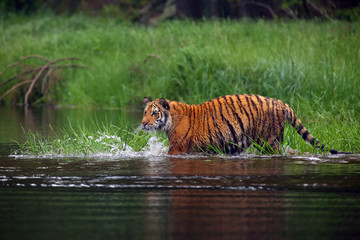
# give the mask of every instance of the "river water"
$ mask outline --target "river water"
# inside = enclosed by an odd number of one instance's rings
[[[26,111],[20,108],[0,108],[0,239],[268,239],[360,239],[360,155],[338,156],[322,156],[296,157],[241,155],[236,157],[204,156],[170,157],[165,154],[157,155],[145,151],[135,155],[99,155],[86,157],[76,156],[71,157],[55,156],[25,156],[12,154],[16,148],[12,140],[22,141],[25,129],[39,132],[44,135],[50,134],[49,123],[56,131],[72,121],[78,121],[91,124],[89,120],[95,116],[99,120],[111,121],[115,124],[119,117],[118,111],[100,111],[68,109],[33,109]],[[133,113],[129,118],[140,123],[141,113]]]

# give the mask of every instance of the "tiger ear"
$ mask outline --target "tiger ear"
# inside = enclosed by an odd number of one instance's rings
[[[163,98],[160,98],[159,101],[160,104],[164,109],[169,110],[170,108],[170,107],[167,100]]]
[[[144,98],[144,103],[147,104],[153,101],[149,98],[145,97]]]

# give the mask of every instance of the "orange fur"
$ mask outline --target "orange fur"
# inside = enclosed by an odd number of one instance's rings
[[[215,147],[230,154],[237,154],[247,149],[254,142],[261,146],[265,143],[268,151],[275,151],[279,150],[283,137],[285,123],[289,122],[307,142],[323,150],[325,145],[321,145],[306,129],[291,108],[286,104],[279,100],[255,95],[230,95],[217,98],[198,105],[190,105],[179,102],[171,101],[162,98],[152,101],[147,98],[143,98],[146,105],[142,122],[144,131],[152,131],[156,130],[165,131],[169,140],[169,155],[175,155],[196,152],[212,152]],[[340,153],[335,150],[330,149],[330,153]]]

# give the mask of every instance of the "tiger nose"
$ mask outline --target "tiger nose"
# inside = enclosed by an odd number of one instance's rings
[[[143,120],[142,125],[145,126],[149,123],[148,122],[144,122]]]

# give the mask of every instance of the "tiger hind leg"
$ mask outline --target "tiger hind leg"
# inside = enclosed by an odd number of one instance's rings
[[[273,136],[275,137],[270,137],[267,141],[262,139],[259,139],[260,143],[255,144],[255,146],[259,152],[266,154],[275,155],[276,155],[280,154],[281,150],[282,137],[278,136]]]

